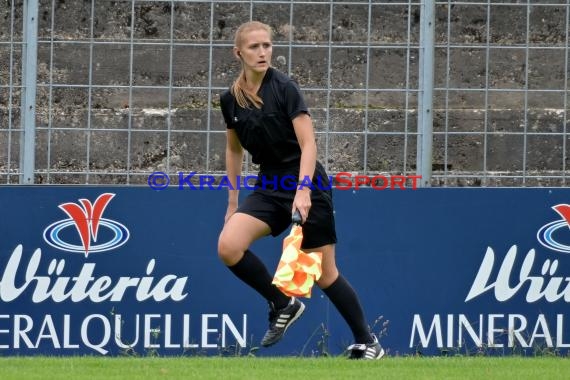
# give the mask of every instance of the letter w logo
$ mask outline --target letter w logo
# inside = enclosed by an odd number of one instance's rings
[[[96,243],[100,220],[105,209],[115,194],[109,193],[104,193],[97,198],[93,204],[88,199],[79,199],[80,204],[72,203],[70,202],[59,205],[59,208],[63,210],[75,223],[75,227],[79,234],[85,252],[85,256],[87,257],[91,244],[91,240]]]

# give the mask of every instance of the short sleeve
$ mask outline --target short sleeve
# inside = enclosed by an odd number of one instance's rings
[[[228,89],[220,95],[220,104],[223,117],[225,122],[228,129],[232,129],[233,110],[234,110],[233,104],[234,102],[233,96]]]
[[[293,119],[301,113],[309,113],[308,108],[305,103],[304,98],[300,89],[297,83],[293,80],[286,81],[284,95],[285,111],[290,119]]]

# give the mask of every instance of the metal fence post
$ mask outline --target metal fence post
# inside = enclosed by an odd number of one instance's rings
[[[421,5],[420,32],[419,67],[418,119],[417,158],[417,174],[422,176],[420,183],[420,187],[429,187],[432,174],[433,129],[433,98],[434,76],[434,47],[435,41],[434,37],[435,19],[435,0],[424,0]]]
[[[22,52],[22,86],[21,99],[22,108],[21,116],[22,130],[20,142],[20,184],[34,184],[35,154],[35,115],[36,101],[37,57],[38,35],[38,0],[24,0],[23,34],[24,48]]]

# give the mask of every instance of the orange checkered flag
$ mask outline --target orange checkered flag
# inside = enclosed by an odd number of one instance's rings
[[[322,252],[313,252],[307,253],[300,249],[303,237],[302,232],[300,215],[297,210],[292,218],[293,226],[290,233],[283,241],[283,251],[274,276],[272,283],[278,287],[283,293],[289,296],[303,297],[310,298],[312,287],[315,281],[319,279],[322,273],[321,263],[322,263]]]

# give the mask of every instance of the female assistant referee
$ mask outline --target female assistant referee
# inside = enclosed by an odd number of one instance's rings
[[[323,186],[307,186],[306,178],[312,179],[314,184],[328,180],[324,168],[318,161],[313,124],[299,87],[290,77],[271,67],[272,47],[272,34],[270,26],[254,21],[242,24],[236,32],[233,53],[242,65],[242,70],[230,89],[221,94],[221,108],[227,128],[226,168],[231,184],[224,226],[219,236],[218,255],[225,265],[240,279],[261,294],[269,303],[269,327],[261,342],[264,347],[277,343],[291,324],[300,317],[306,306],[294,297],[288,297],[272,284],[272,276],[263,263],[249,248],[254,241],[270,234],[276,237],[289,227],[293,211],[298,210],[302,218],[303,240],[301,249],[322,252],[322,275],[317,283],[335,306],[349,326],[356,342],[348,348],[352,359],[379,359],[385,354],[375,335],[370,332],[358,296],[347,280],[340,274],[335,261],[336,236],[332,197],[328,182]],[[261,165],[256,188],[239,206],[237,179],[241,172],[244,149],[251,154],[253,163]],[[294,178],[292,186],[284,186],[284,177]]]

